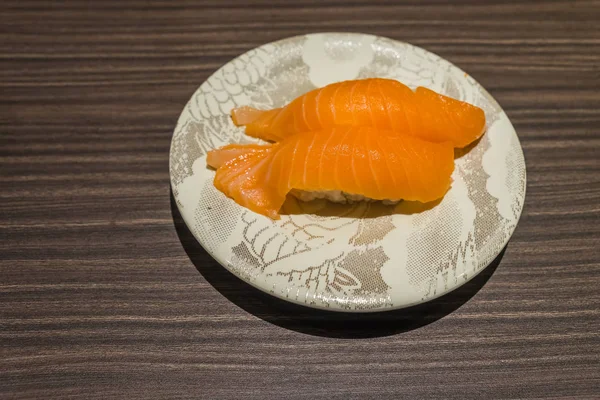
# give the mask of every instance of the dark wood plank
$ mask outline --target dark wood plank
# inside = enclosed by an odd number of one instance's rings
[[[2,1],[0,5],[0,293],[0,398],[333,398],[597,398],[600,394],[600,62],[600,1],[408,1],[404,2],[336,0],[258,1]],[[459,65],[489,89],[506,110],[521,137],[528,168],[527,199],[522,219],[501,260],[467,287],[432,304],[404,312],[363,317],[321,314],[282,304],[238,281],[206,255],[186,230],[170,199],[168,169],[169,139],[180,110],[198,85],[227,60],[260,44],[293,35],[319,31],[361,31],[407,41],[431,50]]]

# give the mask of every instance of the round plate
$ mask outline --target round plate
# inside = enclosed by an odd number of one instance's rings
[[[449,62],[423,49],[398,41],[364,34],[325,33],[294,37],[258,47],[227,63],[199,87],[183,110],[174,132],[170,154],[170,169],[172,190],[183,219],[200,244],[222,265],[244,281],[279,298],[306,306],[337,311],[356,312],[393,310],[428,301],[459,287],[485,268],[502,250],[516,227],[524,202],[526,179],[524,158],[515,130],[499,105],[474,79]],[[291,198],[284,205],[281,220],[275,221],[241,207],[213,187],[214,171],[206,168],[206,151],[231,143],[250,143],[258,141],[245,135],[243,129],[234,126],[228,114],[233,107],[248,105],[266,109],[281,106],[310,90],[338,81],[369,77],[394,78],[412,87],[423,86],[484,108],[487,120],[487,131],[482,139],[456,156],[452,187],[440,203],[426,207],[419,203],[403,202],[396,206],[386,206],[378,202],[337,205],[322,201],[303,203]]]

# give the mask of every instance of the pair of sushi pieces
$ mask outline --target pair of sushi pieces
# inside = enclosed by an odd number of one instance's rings
[[[249,107],[240,107],[232,111],[233,122],[238,126],[245,126],[246,134],[274,143],[263,145],[228,145],[208,153],[207,164],[217,170],[214,180],[215,187],[244,207],[274,219],[279,219],[279,211],[288,193],[299,194],[301,199],[317,196],[339,199],[407,200],[429,202],[443,197],[450,187],[454,163],[454,148],[463,148],[482,136],[485,129],[485,114],[479,107],[442,95],[421,86],[414,91],[397,81],[386,79],[365,79],[337,83],[303,94],[284,107],[270,110],[259,110]]]

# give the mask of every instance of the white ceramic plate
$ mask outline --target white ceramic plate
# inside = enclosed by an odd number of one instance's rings
[[[310,307],[349,312],[381,311],[402,308],[430,300],[457,288],[475,276],[499,254],[516,227],[524,202],[526,179],[524,158],[515,130],[499,105],[476,81],[451,63],[425,50],[406,43],[364,34],[324,33],[290,38],[256,48],[226,64],[199,87],[183,110],[173,135],[170,156],[170,167],[172,190],[183,219],[202,246],[225,268],[252,285],[279,298]],[[304,203],[291,199],[284,205],[282,220],[274,221],[243,208],[214,188],[212,181],[215,173],[205,167],[205,152],[226,144],[256,142],[234,126],[229,116],[231,108],[244,105],[266,108],[280,107],[306,91],[338,81],[369,77],[395,78],[411,87],[422,86],[477,105],[485,110],[488,130],[481,141],[456,160],[452,188],[437,206],[424,210],[414,203],[403,202],[394,208],[373,202],[342,206],[321,201]]]

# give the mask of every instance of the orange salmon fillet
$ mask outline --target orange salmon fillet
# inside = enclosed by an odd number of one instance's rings
[[[285,107],[269,110],[259,110],[246,106],[231,110],[233,121],[238,126],[245,126],[248,135],[270,141],[277,142],[297,133],[309,131],[326,131],[335,126],[345,125],[354,126],[368,126],[381,130],[393,131],[402,135],[409,135],[433,142],[451,142],[454,147],[461,148],[478,139],[484,133],[486,121],[483,110],[473,105],[442,95],[423,87],[419,87],[414,91],[405,85],[395,80],[375,78],[335,83],[309,92],[295,99]]]
[[[305,132],[290,136],[277,143],[268,145],[231,145],[209,152],[207,160],[208,164],[217,170],[214,180],[215,187],[244,207],[275,219],[279,219],[279,211],[291,189],[309,191],[337,190],[378,200],[391,199],[401,199],[427,202],[442,198],[449,188],[454,167],[454,152],[451,142],[433,143],[411,136],[405,136],[367,126],[342,126],[319,131]]]

